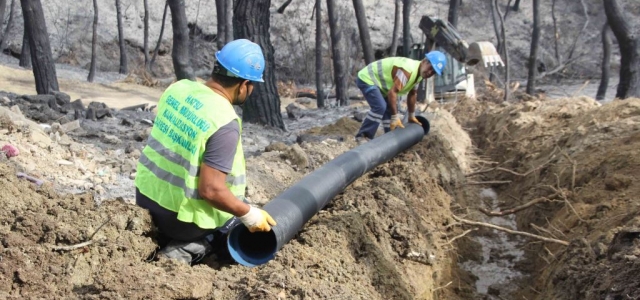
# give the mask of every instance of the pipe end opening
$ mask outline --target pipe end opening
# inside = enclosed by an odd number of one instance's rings
[[[274,231],[251,233],[244,225],[239,225],[230,230],[227,242],[228,249],[233,259],[240,264],[245,266],[252,267],[263,264],[274,258],[277,250],[277,240]]]
[[[424,131],[424,135],[426,135],[429,133],[430,129],[430,124],[428,120],[423,116],[416,116],[416,117],[421,124]]]

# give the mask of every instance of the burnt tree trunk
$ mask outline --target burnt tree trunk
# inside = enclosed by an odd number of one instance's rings
[[[510,8],[514,11],[519,11],[520,0],[516,0],[513,6],[513,7]]]
[[[97,43],[97,39],[98,15],[98,5],[97,0],[93,0],[94,13],[92,39],[92,46],[91,59],[89,75],[87,80],[90,82],[93,82],[96,70],[96,55]]]
[[[32,66],[30,52],[30,48],[29,41],[28,32],[24,26],[23,27],[23,37],[21,53],[20,55],[19,66],[25,68],[31,68]]]
[[[540,6],[540,0],[533,0],[533,29],[531,43],[529,60],[528,67],[529,67],[528,74],[528,80],[527,84],[526,93],[530,95],[533,95],[535,91],[535,84],[537,69],[536,63],[537,59],[538,46],[539,42],[540,28],[539,26],[540,22],[539,10]]]
[[[122,15],[121,11],[120,0],[115,0],[116,9],[117,15],[117,22],[119,42],[120,54],[120,63],[119,74],[125,74],[128,72],[127,67],[127,60],[125,44],[124,32],[123,28]]]
[[[497,15],[500,21],[500,29],[502,44],[502,48],[497,50],[502,54],[504,58],[505,74],[505,89],[504,100],[506,103],[509,99],[510,93],[510,78],[509,57],[509,53],[506,41],[507,41],[505,25],[505,20],[503,15],[498,4],[498,0],[493,0]]]
[[[611,44],[611,38],[609,32],[609,26],[607,22],[603,27],[601,35],[603,47],[603,55],[601,67],[601,78],[597,92],[596,96],[596,100],[604,100],[609,83],[610,73]]]
[[[411,34],[410,19],[412,0],[403,0],[403,56],[408,57],[410,53]]]
[[[316,28],[315,37],[315,62],[316,70],[315,68],[316,84],[316,95],[317,107],[320,108],[325,107],[325,100],[324,89],[322,81],[323,69],[322,44],[322,31],[323,33],[322,24],[322,10],[321,6],[322,0],[316,0],[315,7]]]
[[[0,0],[0,28],[4,22],[4,16],[6,9],[6,0]],[[4,35],[2,36],[0,36],[0,41],[4,40]]]
[[[624,99],[631,97],[640,97],[640,49],[637,36],[632,27],[623,14],[623,10],[620,6],[617,0],[605,0],[604,5],[605,13],[607,17],[608,23],[618,42],[621,56],[620,65],[620,79],[615,98]]]
[[[285,129],[280,110],[280,100],[276,84],[275,72],[274,49],[271,43],[269,31],[270,23],[270,15],[269,11],[271,0],[236,0],[235,3],[233,19],[233,31],[237,38],[242,38],[250,40],[260,45],[265,57],[264,83],[254,83],[254,90],[244,105],[243,110],[243,120],[247,122],[263,124],[283,129]]]
[[[225,43],[228,43],[234,40],[233,15],[234,7],[234,1],[232,0],[225,0],[225,11],[224,15],[225,19]]]
[[[448,22],[452,24],[455,28],[457,28],[458,22],[458,9],[460,5],[461,0],[449,0],[449,1]]]
[[[28,33],[33,71],[36,87],[37,94],[49,94],[55,91],[59,91],[59,89],[54,61],[52,56],[46,24],[42,7],[40,0],[21,0],[23,14],[25,27]]]
[[[361,43],[363,51],[365,62],[367,65],[375,60],[369,32],[369,28],[367,22],[365,10],[362,0],[353,0],[353,4],[357,21]]]
[[[31,47],[29,47],[29,32],[27,32],[27,28],[25,27],[22,31],[22,49],[20,52],[20,62],[18,62],[18,65],[26,69],[31,69]]]
[[[391,57],[396,56],[398,45],[398,38],[401,19],[401,10],[402,0],[395,0],[394,22],[392,36],[392,42],[390,47],[389,56]]]
[[[148,69],[149,63],[149,47],[148,43],[149,37],[149,17],[148,0],[144,0],[144,35],[143,39],[144,63],[145,69]]]
[[[225,15],[224,17],[225,12],[226,0],[215,0],[216,12],[217,27],[216,40],[216,45],[219,50],[226,44],[225,38],[226,40],[225,23]]]
[[[194,72],[190,64],[189,53],[189,39],[186,13],[185,10],[185,0],[168,0],[169,6],[171,11],[173,31],[173,42],[172,57],[174,69],[177,79],[178,80],[186,79],[195,80]]]
[[[168,11],[168,1],[166,1],[165,4],[163,15],[162,22],[159,35],[158,40],[156,45],[151,59],[149,65],[149,70],[152,71],[153,66],[157,57],[162,40],[164,32],[166,19]]]
[[[346,70],[345,62],[343,58],[342,31],[338,23],[338,18],[335,5],[335,0],[327,0],[327,12],[329,21],[331,42],[332,55],[334,70],[334,77],[336,89],[336,101],[342,106],[349,106],[349,99],[347,95]]]
[[[12,0],[10,7],[9,17],[7,21],[7,25],[3,34],[2,40],[0,42],[0,52],[2,52],[5,48],[11,29],[12,31],[14,15],[15,2],[16,1]],[[1,22],[0,25],[2,24]]]

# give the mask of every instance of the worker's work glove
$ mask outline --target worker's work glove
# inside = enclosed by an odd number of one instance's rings
[[[397,114],[391,116],[390,129],[392,131],[396,129],[397,128],[404,128],[404,127],[400,118]]]
[[[271,230],[271,226],[275,226],[276,224],[275,220],[265,211],[261,209],[252,206],[247,214],[239,217],[240,221],[248,228],[250,232],[267,232]]]
[[[421,122],[415,117],[414,113],[409,113],[408,117],[408,121],[411,123],[415,123],[421,126],[422,126]]]

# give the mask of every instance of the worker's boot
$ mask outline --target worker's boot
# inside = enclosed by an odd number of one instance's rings
[[[173,240],[158,252],[158,256],[164,256],[171,259],[175,259],[188,264],[191,265],[198,263],[213,250],[211,243],[213,239],[213,234],[212,234],[198,241],[188,242]]]

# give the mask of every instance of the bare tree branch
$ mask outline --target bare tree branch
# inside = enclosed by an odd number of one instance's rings
[[[543,77],[557,73],[562,71],[572,64],[574,63],[587,54],[583,53],[573,58],[567,60],[563,62],[558,65],[553,69],[552,70],[541,73],[536,77],[536,80],[542,79]]]
[[[554,201],[549,198],[545,197],[541,197],[530,201],[522,205],[514,207],[510,209],[499,211],[489,211],[483,208],[479,208],[479,210],[483,213],[488,216],[502,216],[506,215],[513,214],[520,211],[530,207],[536,204],[544,202],[549,202]]]
[[[463,237],[469,233],[477,229],[470,229],[463,232],[463,233],[454,237],[446,243],[442,245],[446,245],[451,244],[456,240]]]
[[[589,23],[588,9],[584,1],[585,0],[580,0],[581,5],[582,5],[584,17],[586,18],[585,22],[582,28],[579,33],[576,37],[569,52],[568,59],[571,59],[575,50],[578,41],[583,34],[586,30]]]
[[[470,185],[476,185],[493,184],[507,184],[513,182],[509,180],[505,180],[507,181],[484,181],[480,182],[474,181],[469,181],[465,184]]]
[[[524,236],[536,239],[547,242],[551,242],[567,246],[569,245],[569,242],[562,240],[551,238],[544,237],[526,232],[513,230],[495,225],[487,223],[474,221],[463,219],[457,216],[453,215],[454,219],[462,223],[475,226],[480,226],[494,229],[505,232],[511,234]]]
[[[284,13],[284,12],[287,7],[293,0],[289,0],[285,1],[277,10],[277,13],[281,13],[280,14]]]

